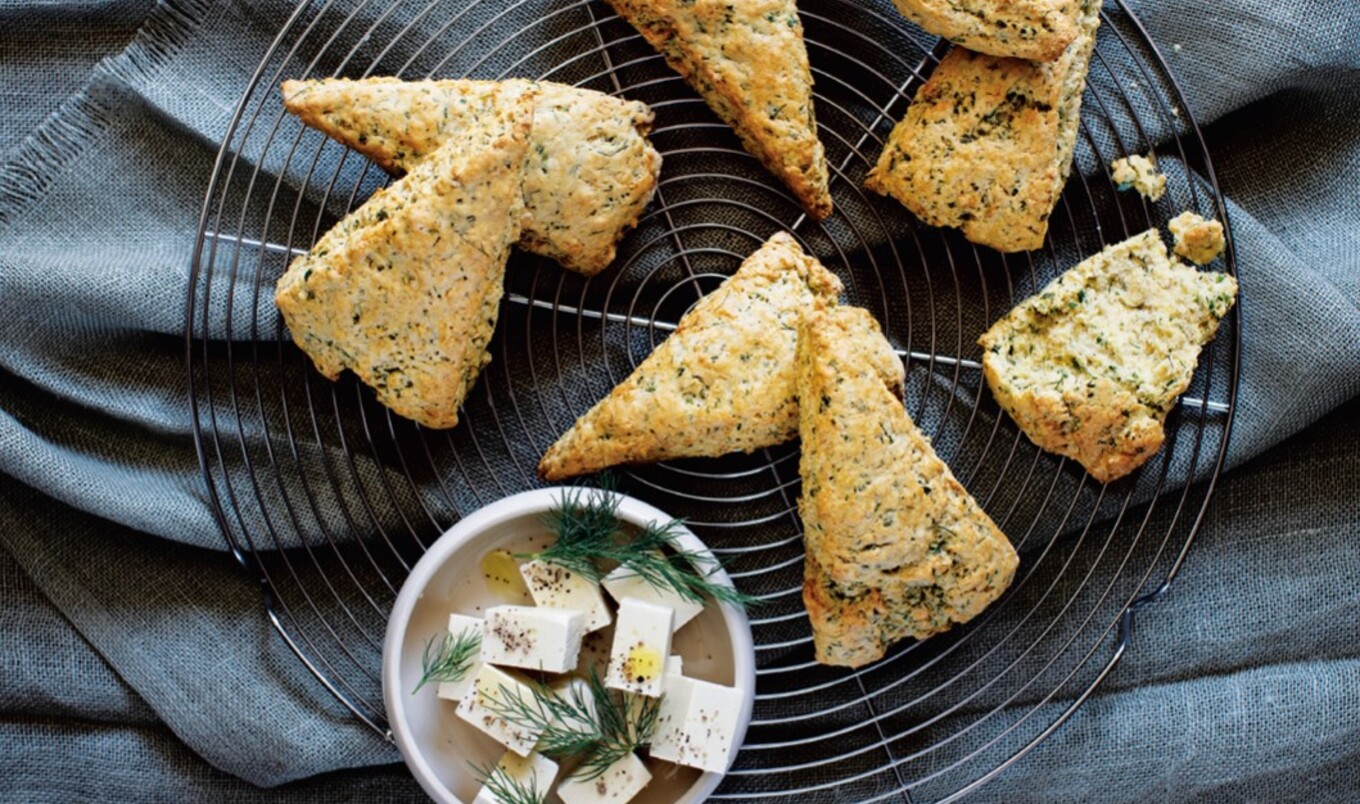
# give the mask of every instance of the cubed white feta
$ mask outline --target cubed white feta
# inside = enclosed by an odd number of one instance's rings
[[[519,755],[527,757],[541,735],[541,730],[528,723],[508,720],[496,712],[504,707],[507,697],[533,705],[536,700],[532,688],[518,677],[488,664],[481,667],[468,692],[459,704],[456,715]]]
[[[684,742],[684,728],[694,690],[695,680],[682,675],[667,673],[664,681],[665,693],[659,704],[655,728],[648,755],[673,762],[678,762],[675,758]]]
[[[528,757],[521,757],[512,752],[507,752],[500,760],[497,766],[498,775],[520,789],[538,794],[541,800],[549,792],[558,772],[558,764],[536,752],[531,752]],[[474,799],[473,804],[517,804],[492,792],[492,785],[486,783]]]
[[[667,606],[675,611],[675,627],[676,631],[704,610],[703,604],[689,600],[669,589],[659,589],[635,574],[626,567],[620,566],[606,576],[601,584],[617,602],[622,603],[624,599],[630,597]]]
[[[670,651],[675,611],[668,606],[628,597],[622,600],[619,609],[606,679],[608,687],[653,697],[661,695],[667,657]]]
[[[744,706],[744,694],[737,689],[677,675],[668,675],[665,681],[665,694],[660,703],[655,734],[649,752],[652,757],[708,771],[725,772],[731,759],[738,722]]]
[[[585,633],[583,612],[509,605],[487,608],[483,629],[481,660],[485,663],[560,673],[572,670],[576,665],[582,639]]]
[[[596,804],[603,802],[622,804],[634,798],[651,780],[651,775],[640,758],[635,753],[630,753],[615,762],[600,776],[588,780],[570,776],[556,789],[564,804]]]
[[[677,654],[672,654],[666,659],[661,691],[663,695],[669,694],[669,684],[672,677],[683,678],[683,658]],[[630,713],[634,713],[648,699],[645,695],[628,694],[628,698],[630,709]],[[632,715],[636,721],[636,714]]]
[[[539,560],[532,560],[520,566],[520,571],[536,605],[548,608],[571,610],[579,610],[585,613],[585,625],[587,632],[591,632],[607,627],[612,621],[612,616],[601,591],[599,584],[560,565]]]
[[[458,702],[465,696],[482,664],[478,654],[465,674],[455,680],[438,682],[437,697]],[[449,616],[448,632],[456,640],[469,631],[476,634],[480,641],[483,623],[481,619],[454,613]]]

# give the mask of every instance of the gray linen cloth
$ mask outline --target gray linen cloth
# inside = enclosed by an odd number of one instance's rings
[[[395,762],[397,755],[321,691],[261,617],[257,589],[227,560],[201,484],[189,430],[180,335],[192,237],[213,159],[242,86],[290,8],[281,2],[0,3],[0,104],[0,579],[0,700],[4,703],[0,795],[8,800],[405,800],[419,795],[400,767],[347,770]],[[1172,596],[1143,614],[1135,650],[1074,720],[980,795],[1011,800],[1266,799],[1353,800],[1360,785],[1360,593],[1351,579],[1360,574],[1360,427],[1355,397],[1360,378],[1360,15],[1348,0],[1289,4],[1251,0],[1205,4],[1178,0],[1134,5],[1184,85],[1207,134],[1231,208],[1243,287],[1243,383],[1229,474]]]

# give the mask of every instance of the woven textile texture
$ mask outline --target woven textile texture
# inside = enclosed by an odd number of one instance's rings
[[[3,3],[0,7],[0,572],[0,800],[419,801],[393,749],[355,721],[315,683],[262,617],[258,588],[230,561],[210,510],[192,441],[182,355],[183,312],[194,234],[214,158],[242,88],[293,5],[265,0],[205,0]],[[1360,479],[1360,153],[1360,12],[1350,0],[1146,1],[1132,4],[1184,87],[1206,134],[1229,205],[1244,292],[1242,382],[1228,473],[1172,593],[1140,615],[1132,652],[1072,721],[979,794],[979,801],[1267,800],[1353,801],[1360,790]]]

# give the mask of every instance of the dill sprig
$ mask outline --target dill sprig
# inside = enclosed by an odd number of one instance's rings
[[[584,780],[593,780],[604,774],[615,762],[651,742],[656,729],[660,707],[660,697],[655,698],[624,692],[609,691],[597,673],[592,669],[587,685],[595,705],[598,727],[602,739],[573,772],[571,776]]]
[[[557,564],[597,583],[605,574],[600,562],[618,564],[656,589],[671,591],[687,600],[702,604],[706,597],[741,607],[753,606],[761,601],[715,580],[720,564],[709,554],[680,549],[676,543],[677,531],[684,525],[682,520],[648,524],[633,538],[625,533],[617,514],[620,498],[609,489],[582,490],[578,487],[564,492],[558,505],[545,516],[544,524],[557,535],[555,542],[541,552],[518,556]]]
[[[485,789],[503,804],[543,804],[547,798],[547,791],[539,792],[536,775],[531,774],[527,783],[514,778],[499,765],[493,766],[470,763],[478,776],[482,779]]]
[[[429,682],[444,682],[460,680],[470,669],[481,647],[481,634],[470,626],[456,635],[446,632],[436,649],[435,644],[438,637],[432,637],[426,642],[422,654],[422,676],[412,692],[413,695]]]
[[[520,557],[535,558],[560,565],[574,573],[597,582],[605,575],[597,563],[597,558],[604,557],[616,549],[617,542],[623,537],[618,511],[621,498],[610,489],[584,489],[576,487],[564,491],[558,504],[543,517],[543,524],[557,536],[555,543],[539,553]]]
[[[592,751],[602,739],[601,730],[594,720],[594,708],[577,687],[572,686],[559,693],[541,682],[531,680],[528,684],[530,692],[528,697],[519,690],[501,686],[497,696],[487,696],[483,705],[494,715],[518,726],[540,732],[537,749],[542,754],[556,758],[562,758]]]
[[[740,607],[752,606],[760,603],[759,599],[741,592],[732,587],[717,581],[714,577],[722,565],[710,554],[680,549],[675,545],[676,531],[684,525],[680,519],[664,523],[650,523],[633,539],[619,547],[623,548],[612,558],[627,569],[627,574],[639,577],[655,589],[672,591],[690,601],[701,603],[708,597]]]
[[[540,682],[530,682],[528,698],[522,692],[502,686],[497,697],[486,700],[485,706],[494,715],[516,725],[541,732],[536,748],[540,753],[555,759],[579,756],[583,757],[572,776],[586,780],[596,779],[619,759],[650,743],[656,729],[660,700],[609,690],[593,668],[585,685],[572,685],[559,692]]]

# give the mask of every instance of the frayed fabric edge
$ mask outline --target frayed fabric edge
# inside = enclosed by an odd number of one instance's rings
[[[11,152],[0,166],[0,232],[46,194],[51,185],[94,143],[100,140],[107,129],[115,98],[110,83],[149,78],[164,67],[187,43],[193,30],[201,24],[212,4],[210,0],[161,0],[123,52],[98,63],[83,88],[65,101]]]

